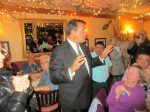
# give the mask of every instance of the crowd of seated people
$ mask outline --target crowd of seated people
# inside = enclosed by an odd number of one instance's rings
[[[46,36],[38,38],[37,37],[38,42],[35,42],[33,38],[31,36],[30,40],[29,38],[27,42],[27,47],[29,51],[29,52],[33,53],[44,52],[49,52],[53,50],[53,48],[54,48],[62,43],[63,39],[63,35],[62,35],[57,32],[56,32],[54,36],[55,37],[53,37],[49,35],[50,36]]]
[[[126,50],[121,48],[121,45],[117,45],[118,40],[112,38],[112,43],[114,46],[113,51],[109,54],[112,64],[112,68],[110,72],[112,77],[111,78],[110,76],[111,80],[109,83],[110,90],[107,94],[104,88],[100,89],[99,90],[94,98],[90,107],[89,112],[140,112],[149,112],[150,110],[150,102],[149,104],[150,97],[148,96],[150,93],[150,65],[150,42],[149,42],[145,31],[141,30],[136,33],[134,39],[134,43],[131,48],[130,45],[127,51]],[[123,56],[124,58],[124,52],[128,52],[131,57],[130,63],[128,63],[128,67],[126,69]],[[95,81],[94,83],[93,81],[93,87],[94,85]],[[93,73],[95,73],[94,71],[93,69]],[[104,74],[100,74],[98,75],[102,75]],[[106,95],[108,95],[107,97],[106,99]],[[145,101],[149,100],[148,101],[148,102]]]
[[[92,68],[92,77],[93,85],[92,100],[91,104],[89,108],[89,112],[147,112],[150,108],[146,104],[146,96],[149,89],[150,81],[150,43],[147,38],[146,32],[142,31],[138,32],[135,37],[133,46],[126,50],[131,56],[131,61],[130,66],[128,63],[128,68],[125,67],[123,59],[124,54],[125,50],[120,47],[118,40],[114,37],[112,38],[111,43],[113,46],[113,51],[103,60],[106,64]],[[2,105],[3,102],[0,97],[0,110],[8,107],[5,105],[12,105],[11,98],[15,102],[14,97],[21,95],[25,100],[21,101],[17,99],[19,103],[26,105],[27,96],[28,92],[24,92],[29,88],[29,80],[26,79],[22,80],[18,75],[17,73],[21,71],[29,77],[30,81],[30,85],[33,91],[48,91],[59,90],[58,85],[53,84],[51,80],[51,75],[49,71],[49,65],[51,57],[48,55],[42,55],[36,59],[35,59],[34,55],[30,54],[28,56],[27,61],[24,62],[22,70],[20,70],[16,64],[11,61],[11,54],[8,54],[4,57],[0,52],[0,58],[2,57],[0,64],[4,61],[4,65],[0,66],[0,74],[2,74],[0,77],[6,74],[10,74],[7,76],[14,76],[13,80],[11,80],[10,85],[14,85],[14,89],[7,91],[2,83],[3,81],[0,82],[2,89],[1,87],[0,95],[4,96],[1,92],[5,92],[10,96],[4,101],[9,104]],[[97,42],[92,50],[91,54],[92,58],[93,58],[101,54],[105,48],[104,42]],[[28,105],[31,107],[30,112],[36,112],[38,109],[38,105],[37,100],[35,94],[30,100]],[[24,112],[26,106],[18,107],[22,111],[7,111],[10,112]],[[42,51],[44,47],[45,49],[46,44],[45,43],[38,48]],[[2,112],[6,112],[3,109]],[[21,79],[22,83],[19,82]],[[8,77],[8,81],[9,79],[11,77]],[[109,81],[110,77],[112,79]]]

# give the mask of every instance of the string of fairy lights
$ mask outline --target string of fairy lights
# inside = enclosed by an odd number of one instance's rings
[[[30,15],[31,13],[35,13],[35,14],[39,13],[46,14],[51,14],[64,17],[65,16],[75,16],[79,13],[89,14],[91,17],[96,16],[107,13],[107,10],[114,13],[116,15],[123,15],[127,13],[129,9],[135,9],[142,5],[142,0],[122,0],[119,5],[120,6],[115,6],[115,8],[111,8],[114,6],[109,6],[107,7],[103,5],[109,4],[110,1],[108,0],[1,0],[0,3],[0,7],[1,7],[0,11],[0,15],[5,16],[7,22],[10,22],[16,20],[17,17],[26,15]],[[150,16],[150,12],[134,17],[137,18],[142,18],[145,16]],[[13,10],[8,9],[9,6],[12,7]]]
[[[130,2],[126,1],[120,4],[120,10],[119,8],[118,12],[123,13],[127,12],[129,8],[130,9],[135,9],[139,7],[137,6],[139,6],[143,3],[139,0],[132,0],[132,2]]]

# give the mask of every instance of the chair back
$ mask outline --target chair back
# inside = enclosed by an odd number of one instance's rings
[[[96,95],[96,98],[99,99],[99,100],[102,104],[104,107],[108,107],[107,103],[106,102],[107,95],[105,89],[103,88],[102,87]]]
[[[53,105],[58,104],[58,90],[53,90],[55,91],[35,91],[35,94],[36,96],[39,109],[40,112],[41,112],[42,107],[48,107]]]

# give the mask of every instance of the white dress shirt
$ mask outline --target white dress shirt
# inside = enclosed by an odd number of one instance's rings
[[[78,53],[77,44],[68,39],[67,40],[76,53],[78,56],[79,54]],[[88,71],[88,72],[90,76],[90,71],[89,66],[87,60],[87,58],[85,62],[85,63],[87,71]],[[69,74],[72,81],[73,76],[74,78],[75,73],[76,72],[72,73],[70,71],[68,67]],[[85,55],[82,50],[79,44],[79,48],[82,54]],[[101,59],[99,55],[99,58],[102,63],[104,60],[105,59]]]
[[[71,46],[74,50],[77,55],[80,55],[78,53],[77,44],[68,39],[67,40]],[[88,71],[88,74],[90,72],[89,67],[87,60],[87,58],[85,62],[85,63],[87,71]],[[75,72],[73,73],[71,73],[69,69],[68,69],[71,80],[72,80],[72,79],[75,74]],[[79,44],[79,48],[82,54],[84,55],[84,54]]]

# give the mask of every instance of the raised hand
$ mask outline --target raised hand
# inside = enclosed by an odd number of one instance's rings
[[[108,56],[108,54],[112,51],[113,47],[112,45],[108,45],[104,50],[100,56],[102,60],[104,58],[107,56]]]
[[[74,61],[72,65],[69,69],[71,73],[73,73],[80,68],[80,66],[84,64],[86,60],[84,55],[79,55]]]

